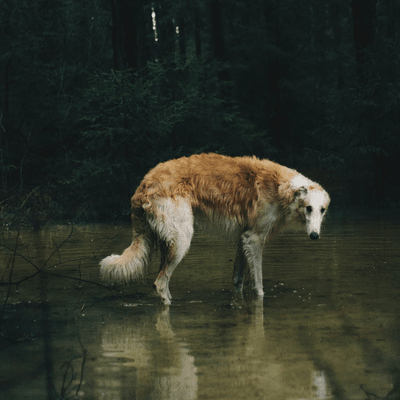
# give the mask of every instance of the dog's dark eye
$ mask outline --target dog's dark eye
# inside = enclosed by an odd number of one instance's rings
[[[323,214],[325,212],[325,208],[321,208],[321,213]]]
[[[311,213],[312,211],[312,206],[307,206],[306,208],[307,212]]]

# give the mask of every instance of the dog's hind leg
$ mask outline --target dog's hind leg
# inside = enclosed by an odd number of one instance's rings
[[[160,271],[154,283],[157,293],[161,298],[164,304],[171,304],[171,297],[169,289],[169,283],[172,273],[188,251],[193,234],[193,217],[191,208],[189,202],[184,199],[173,200],[169,199],[163,199],[158,201],[158,206],[157,213],[154,214],[155,218],[150,223],[156,231],[161,241],[160,250],[161,248],[161,260]]]
[[[253,288],[256,294],[260,296],[264,295],[263,289],[262,274],[262,259],[263,241],[261,237],[255,233],[251,231],[245,231],[241,237],[244,257],[246,261],[249,268],[250,276],[253,283]],[[235,262],[235,268],[236,266],[236,260]]]
[[[169,286],[169,282],[173,272],[183,257],[176,257],[177,246],[165,244],[163,249],[161,249],[161,263],[159,273],[154,283],[154,286],[158,294],[161,298],[163,303],[167,305],[171,304],[172,297],[170,293]]]
[[[243,291],[243,285],[244,275],[247,265],[247,261],[244,252],[243,243],[240,237],[237,247],[237,251],[234,263],[233,278],[233,283],[235,290],[235,292],[240,293]]]
[[[165,241],[161,241],[159,245],[161,256],[161,260],[159,270],[159,274],[156,280],[153,285],[157,292],[162,298],[165,303],[164,297],[170,301],[172,297],[169,290],[169,285],[167,285],[165,290],[164,291],[164,296],[161,292],[160,294],[161,288],[161,282],[163,278],[162,278],[165,273],[165,271],[164,271],[171,261],[171,251],[170,247]],[[156,287],[158,283],[159,287]]]

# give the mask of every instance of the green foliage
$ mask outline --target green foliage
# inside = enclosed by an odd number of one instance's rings
[[[0,0],[0,204],[2,209],[17,210],[23,202],[31,220],[34,214],[80,219],[125,218],[129,211],[129,199],[145,173],[160,161],[203,151],[217,151],[232,155],[252,154],[268,158],[297,169],[324,183],[336,202],[339,196],[357,203],[398,202],[400,183],[397,158],[400,149],[399,120],[400,33],[397,22],[400,16],[400,2],[371,2],[377,6],[363,9],[374,28],[366,49],[355,45],[352,9],[346,2],[331,0],[324,2],[287,0],[281,1],[224,1],[142,0],[138,2],[114,1],[77,2],[70,0]],[[125,65],[134,65],[134,70],[111,70]]]
[[[399,126],[400,122],[399,110],[400,100],[400,77],[394,73],[400,64],[399,47],[390,45],[368,50],[363,68],[366,81],[350,87],[346,86],[330,88],[325,97],[326,105],[326,125],[314,132],[314,136],[322,141],[321,148],[326,152],[326,158],[322,157],[325,168],[331,162],[333,154],[341,161],[331,167],[337,175],[342,176],[346,186],[350,188],[349,193],[355,201],[361,201],[366,192],[371,200],[378,203],[386,200],[388,186],[392,186],[392,196],[396,196],[399,190],[393,190],[397,184],[397,178],[392,172],[397,169],[398,163],[397,159],[400,146]],[[356,75],[356,64],[348,65]]]
[[[82,134],[80,142],[82,157],[81,161],[78,153],[75,167],[68,185],[77,189],[82,198],[79,203],[90,201],[102,215],[110,215],[110,209],[129,212],[129,199],[144,174],[159,162],[200,151],[227,151],[227,143],[231,153],[241,154],[246,148],[250,149],[255,139],[262,140],[262,134],[256,134],[253,125],[241,117],[234,103],[223,98],[215,73],[209,70],[210,66],[194,58],[184,64],[176,63],[171,60],[149,63],[147,74],[125,71],[97,72],[91,75],[88,88],[85,92],[82,104],[80,127]]]

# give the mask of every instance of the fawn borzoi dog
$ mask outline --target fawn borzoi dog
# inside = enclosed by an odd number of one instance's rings
[[[248,268],[255,293],[259,296],[263,296],[262,271],[262,250],[266,239],[276,234],[282,229],[305,230],[311,239],[318,240],[322,222],[330,201],[329,195],[321,186],[305,177],[296,171],[267,160],[261,160],[254,157],[229,157],[216,154],[202,154],[184,157],[159,164],[146,175],[131,200],[132,210],[133,236],[132,244],[120,255],[111,255],[101,261],[101,274],[107,282],[127,283],[142,276],[157,242],[161,251],[161,262],[159,274],[154,283],[156,289],[164,304],[170,304],[169,281],[174,270],[185,255],[189,249],[194,229],[194,219],[220,226],[229,234],[237,237],[237,252],[234,264],[233,284],[238,292],[242,291],[244,272]]]

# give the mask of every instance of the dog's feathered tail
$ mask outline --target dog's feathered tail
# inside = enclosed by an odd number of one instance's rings
[[[154,248],[154,234],[151,230],[149,225],[142,210],[141,216],[133,215],[133,229],[134,231],[132,243],[120,256],[114,254],[103,259],[100,263],[100,272],[103,280],[109,283],[119,283],[128,284],[129,282],[143,278]]]

